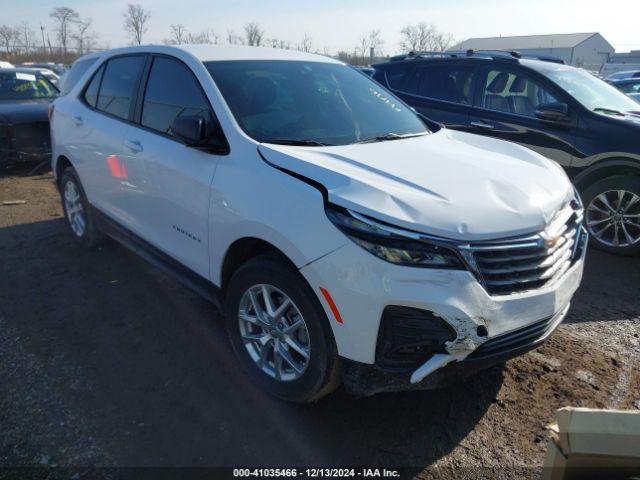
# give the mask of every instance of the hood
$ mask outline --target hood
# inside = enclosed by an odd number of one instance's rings
[[[573,197],[573,188],[566,175],[558,165],[536,153],[519,145],[486,137],[444,129],[426,136],[377,143],[330,147],[304,147],[261,144],[257,147],[267,162],[320,183],[327,188],[329,202],[394,225],[432,235],[463,241],[476,241],[509,237],[543,230],[554,217]]]
[[[48,107],[53,99],[34,99],[32,100],[0,101],[0,122],[4,123],[15,124],[38,122],[48,122]]]

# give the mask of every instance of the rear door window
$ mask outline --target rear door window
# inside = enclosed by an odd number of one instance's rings
[[[164,57],[156,57],[153,62],[146,88],[142,110],[141,125],[163,133],[171,134],[171,127],[175,119],[181,116],[189,116],[198,115],[211,119],[211,114],[209,104],[197,80],[191,71],[181,62]]]
[[[119,57],[109,60],[106,66],[99,92],[96,108],[112,115],[125,119],[129,118],[132,102],[138,83],[138,79],[144,65],[146,56],[133,56]]]
[[[503,69],[493,69],[488,72],[484,86],[481,106],[487,109],[520,115],[535,118],[535,112],[540,105],[559,102],[555,96],[546,89],[523,72],[516,72]]]
[[[407,84],[408,92],[422,97],[466,105],[471,105],[473,98],[473,81],[475,68],[471,66],[449,65],[425,65],[417,67]]]

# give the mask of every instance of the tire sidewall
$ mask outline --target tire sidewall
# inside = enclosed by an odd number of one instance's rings
[[[587,220],[587,209],[593,199],[602,193],[611,190],[618,190],[620,189],[632,192],[640,197],[640,177],[628,175],[617,175],[600,180],[585,188],[582,194],[582,199],[585,210],[585,223]],[[589,231],[591,244],[598,249],[612,253],[626,255],[632,255],[640,253],[640,242],[628,247],[615,247],[603,244]]]
[[[337,359],[335,344],[324,312],[303,277],[284,262],[269,256],[262,256],[248,262],[237,271],[232,278],[226,293],[225,304],[225,317],[227,333],[235,354],[245,370],[259,386],[281,399],[302,403],[313,401],[329,380]],[[241,298],[246,290],[257,284],[270,284],[287,294],[299,310],[305,321],[309,335],[311,356],[309,365],[300,378],[292,381],[283,382],[271,378],[260,369],[251,358],[246,350],[239,331],[238,311]]]
[[[91,208],[81,183],[76,172],[71,166],[65,169],[60,177],[60,193],[63,211],[67,227],[73,238],[77,243],[86,248],[91,248],[95,245],[97,234],[93,217],[91,213]],[[67,211],[64,195],[66,183],[73,182],[80,196],[85,218],[85,230],[82,236],[78,236],[71,227]]]

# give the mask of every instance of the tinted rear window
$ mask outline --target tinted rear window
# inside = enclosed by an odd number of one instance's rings
[[[134,93],[138,83],[139,74],[144,65],[145,60],[145,56],[129,56],[111,59],[107,64],[102,81],[98,98],[97,107],[100,110],[124,119],[128,119]]]

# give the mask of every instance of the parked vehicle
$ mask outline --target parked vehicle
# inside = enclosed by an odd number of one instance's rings
[[[58,82],[60,77],[54,72],[48,68],[32,67],[18,67],[20,68],[28,70],[40,72],[40,74],[44,76],[48,80],[58,88]]]
[[[640,110],[637,103],[614,88],[584,70],[561,64],[550,59],[540,60],[502,52],[472,52],[424,53],[401,56],[397,60],[375,65],[374,78],[422,114],[453,129],[516,142],[558,162],[566,171],[580,192],[586,208],[586,223],[595,244],[602,249],[624,254],[633,254],[640,251]]]
[[[612,81],[628,79],[635,78],[640,78],[640,70],[626,70],[624,71],[619,71],[605,76],[605,81]]]
[[[435,387],[443,381],[518,354],[543,342],[563,319],[581,279],[587,234],[581,224],[583,212],[577,195],[566,174],[551,161],[516,144],[445,129],[419,118],[408,106],[367,77],[340,62],[320,55],[266,48],[199,46],[138,46],[97,53],[83,59],[94,61],[69,92],[56,100],[52,114],[53,168],[72,235],[81,246],[94,247],[103,233],[117,239],[209,299],[224,305],[228,335],[239,362],[257,383],[280,398],[301,402],[314,401],[332,390],[341,379],[352,393],[365,394],[386,390]]]
[[[56,75],[61,76],[66,70],[66,66],[60,63],[48,62],[26,62],[20,65],[29,68],[40,68],[47,69],[53,71]]]
[[[619,90],[632,98],[637,101],[640,101],[640,78],[636,78],[634,79],[629,79],[613,81],[608,82]]]
[[[4,61],[0,61],[0,68],[14,68],[14,65],[9,62]]]
[[[0,168],[4,168],[18,163],[49,160],[51,152],[48,113],[48,108],[51,102],[57,95],[58,91],[42,74],[32,69],[0,69]]]

